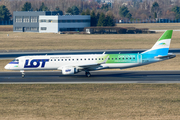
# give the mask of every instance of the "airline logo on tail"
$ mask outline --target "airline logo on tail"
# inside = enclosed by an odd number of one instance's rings
[[[174,30],[167,30],[159,39],[154,45],[152,48],[142,53],[143,56],[144,54],[144,57],[149,58],[154,58],[154,57],[159,55],[164,56],[168,55],[168,53],[170,45],[172,35],[173,31]]]
[[[161,43],[158,45],[166,45],[166,43]]]

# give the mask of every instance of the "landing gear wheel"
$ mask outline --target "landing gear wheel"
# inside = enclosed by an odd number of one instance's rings
[[[26,77],[25,76],[25,71],[24,70],[20,70],[20,71],[22,74],[22,78]]]
[[[26,77],[25,76],[25,74],[22,74],[22,78]]]
[[[85,72],[86,76],[86,77],[90,77],[91,76],[90,72]]]

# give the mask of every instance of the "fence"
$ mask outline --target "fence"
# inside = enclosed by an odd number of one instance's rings
[[[180,19],[156,19],[158,20],[150,19],[143,19],[145,20],[134,19],[132,20],[127,19],[123,20],[118,20],[120,21],[116,20],[117,23],[125,24],[132,23],[180,23]]]
[[[8,20],[10,21],[0,21],[0,25],[13,25],[13,20]]]

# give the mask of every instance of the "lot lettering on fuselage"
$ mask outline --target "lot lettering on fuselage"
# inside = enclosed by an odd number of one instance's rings
[[[24,68],[35,68],[39,67],[39,65],[41,68],[45,68],[44,67],[47,61],[48,63],[49,61],[49,59],[34,59],[30,61],[28,58],[25,62]],[[40,63],[42,63],[41,66],[40,66]]]

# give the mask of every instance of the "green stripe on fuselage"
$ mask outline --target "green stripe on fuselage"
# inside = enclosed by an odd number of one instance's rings
[[[109,57],[106,63],[137,63],[138,61],[138,54],[108,54]]]

